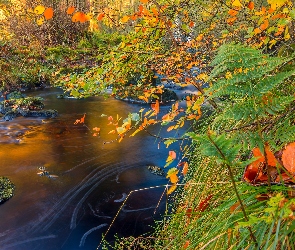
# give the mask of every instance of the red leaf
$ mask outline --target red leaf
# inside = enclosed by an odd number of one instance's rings
[[[176,159],[176,152],[174,151],[169,151],[169,155],[172,159]]]
[[[197,210],[201,211],[199,212],[204,212],[210,204],[211,203],[209,203],[211,199],[211,198],[214,196],[210,195],[208,196],[203,200],[199,203]]]

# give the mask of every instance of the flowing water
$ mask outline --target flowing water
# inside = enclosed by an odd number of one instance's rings
[[[165,199],[158,203],[165,187],[133,192],[129,197],[113,224],[112,222],[126,196],[130,191],[148,187],[167,184],[166,178],[152,174],[147,168],[147,165],[164,166],[168,151],[163,143],[158,150],[158,142],[155,138],[141,132],[134,137],[128,137],[121,142],[103,143],[117,138],[114,134],[107,134],[112,129],[106,116],[101,118],[101,114],[111,115],[116,118],[117,114],[124,117],[130,112],[137,112],[142,106],[135,104],[131,104],[113,99],[105,99],[101,97],[89,98],[81,100],[69,99],[57,99],[56,96],[62,92],[58,89],[47,89],[42,91],[28,92],[26,96],[39,96],[44,98],[45,108],[58,110],[59,116],[53,119],[27,118],[20,117],[8,122],[0,121],[0,176],[8,176],[16,186],[15,196],[0,206],[0,249],[22,250],[89,249],[96,249],[101,240],[101,235],[110,227],[107,237],[111,242],[115,233],[121,236],[138,235],[150,231],[155,217],[159,218],[165,207]],[[42,166],[50,174],[59,177],[38,176],[38,172],[42,171]],[[101,127],[101,137],[93,137],[93,127]],[[76,120],[81,118],[86,113],[85,123],[73,124]],[[169,107],[161,107],[161,112],[166,113]],[[153,129],[156,134],[160,127]]]

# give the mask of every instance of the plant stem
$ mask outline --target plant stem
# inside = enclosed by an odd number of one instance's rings
[[[234,190],[235,193],[237,197],[245,219],[247,221],[249,221],[244,205],[238,192],[236,184],[232,170],[230,166],[227,162],[227,161],[226,157],[218,146],[211,137],[209,132],[209,130],[207,134],[210,141],[218,151],[222,157],[225,162],[226,162],[225,165],[227,167],[229,174]],[[258,247],[257,239],[256,238],[250,226],[247,227],[250,233],[250,235],[256,247]]]

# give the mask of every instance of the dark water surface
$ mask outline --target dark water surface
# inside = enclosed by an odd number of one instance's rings
[[[0,206],[0,249],[24,250],[87,249],[96,249],[100,242],[102,233],[106,232],[122,203],[124,197],[132,190],[147,187],[166,184],[167,178],[151,174],[146,166],[151,165],[164,166],[168,151],[163,144],[158,150],[158,141],[144,133],[126,139],[119,143],[103,143],[104,140],[115,139],[115,135],[107,134],[112,128],[107,125],[107,117],[101,117],[101,114],[126,116],[127,112],[135,112],[142,108],[138,105],[131,104],[112,99],[104,99],[99,97],[82,100],[66,99],[57,99],[56,95],[62,91],[56,88],[47,90],[25,93],[29,96],[43,96],[46,109],[56,109],[60,112],[58,118],[43,120],[39,118],[24,118],[20,117],[8,122],[0,121],[0,176],[8,176],[16,186],[15,197]],[[158,219],[165,206],[165,200],[156,207],[165,188],[157,188],[152,190],[134,192],[129,198],[108,233],[108,239],[112,241],[112,236],[116,233],[122,236],[137,235],[150,231],[155,215]],[[50,174],[59,176],[52,178],[37,175],[43,165]],[[92,136],[94,127],[101,127],[101,138]],[[75,120],[81,118],[86,113],[85,125],[81,124],[74,125]],[[161,112],[167,112],[168,107],[161,107]],[[154,132],[159,131],[155,127]]]

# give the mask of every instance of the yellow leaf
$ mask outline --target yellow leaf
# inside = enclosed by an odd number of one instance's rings
[[[168,195],[169,195],[176,190],[177,186],[175,183],[174,185],[173,185],[168,189],[167,194]]]
[[[242,5],[239,0],[234,0],[232,4],[232,6],[239,8],[243,6]]]
[[[39,15],[42,14],[44,13],[42,12],[44,12],[46,8],[44,6],[40,5],[39,4],[36,8],[35,6],[34,13]]]
[[[173,174],[172,174],[169,176],[170,180],[170,182],[174,184],[178,182],[178,177],[176,173],[175,173]]]
[[[44,23],[45,19],[43,16],[39,18],[38,18],[36,22],[38,26],[39,25],[40,26]]]
[[[121,22],[125,23],[128,22],[128,21],[130,17],[128,16],[124,16],[121,20]]]
[[[276,10],[276,9],[281,7],[282,6],[287,2],[289,1],[287,0],[267,0],[267,2],[271,5],[271,9]]]
[[[290,35],[288,31],[288,27],[286,27],[284,35],[284,39],[287,40],[291,39],[290,38]]]

